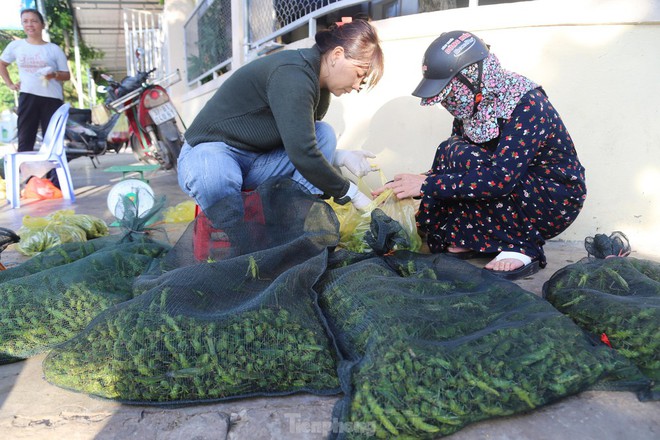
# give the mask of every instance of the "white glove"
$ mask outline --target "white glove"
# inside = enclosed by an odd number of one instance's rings
[[[367,196],[363,193],[359,191],[358,187],[351,181],[348,192],[346,194],[350,199],[356,209],[363,210],[370,204],[372,200]]]
[[[333,164],[337,166],[344,166],[357,177],[362,177],[370,172],[379,169],[375,166],[372,166],[367,160],[367,158],[374,158],[377,156],[371,152],[364,150],[336,150],[333,159]]]

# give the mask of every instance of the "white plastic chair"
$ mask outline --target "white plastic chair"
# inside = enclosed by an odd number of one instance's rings
[[[13,208],[20,208],[20,165],[27,162],[46,161],[52,163],[55,167],[63,197],[74,202],[75,198],[70,171],[64,148],[64,139],[66,124],[69,114],[70,104],[64,104],[52,115],[40,149],[36,151],[11,153],[5,155],[4,160],[7,199]]]

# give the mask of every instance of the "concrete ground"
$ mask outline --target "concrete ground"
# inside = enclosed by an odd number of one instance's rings
[[[271,398],[257,398],[179,408],[168,408],[124,405],[94,398],[64,390],[49,384],[43,378],[41,364],[45,354],[21,362],[0,366],[0,439],[125,439],[129,438],[186,440],[195,439],[243,439],[250,440],[273,439],[324,439],[332,419],[331,412],[337,397],[321,397],[306,395]],[[524,415],[490,420],[474,424],[446,438],[453,440],[508,440],[519,439],[542,440],[660,440],[660,402],[640,402],[633,393],[589,391],[565,399]],[[107,194],[112,186],[122,178],[121,174],[103,172],[110,166],[136,163],[131,153],[123,153],[100,156],[98,167],[94,168],[88,159],[80,158],[71,162],[76,198],[75,204],[64,201],[25,201],[20,209],[12,209],[7,205],[0,207],[0,225],[17,231],[24,216],[44,216],[58,209],[74,209],[76,213],[94,215],[110,223],[113,219],[106,205]],[[544,283],[557,270],[586,256],[582,242],[550,241],[546,247],[548,266],[537,274],[516,282],[527,290],[540,295]],[[166,195],[168,207],[189,199],[179,190],[174,172],[156,171],[146,175],[157,196]],[[8,268],[28,259],[10,247],[0,255],[0,261]],[[186,224],[165,224],[170,242],[174,244],[185,228]],[[660,260],[660,256],[645,256],[633,252],[634,257]],[[474,260],[474,264],[484,264],[487,260]],[[120,232],[113,227],[111,234]]]

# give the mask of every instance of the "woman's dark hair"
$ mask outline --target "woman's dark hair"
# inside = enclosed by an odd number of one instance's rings
[[[338,47],[343,47],[346,58],[350,59],[367,69],[367,87],[371,88],[376,85],[382,76],[384,67],[384,58],[376,30],[366,19],[353,19],[349,21],[344,21],[331,25],[328,29],[319,31],[315,36],[315,41],[322,55]]]
[[[42,25],[45,25],[45,21],[43,15],[36,9],[30,8],[29,8],[21,10],[20,16],[22,17],[24,13],[32,13],[36,15],[39,19]]]

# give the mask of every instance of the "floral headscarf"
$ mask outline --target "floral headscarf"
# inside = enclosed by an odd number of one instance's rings
[[[422,98],[421,105],[432,105],[440,103],[455,117],[462,121],[465,135],[475,143],[484,143],[499,136],[498,118],[507,119],[511,116],[520,99],[529,91],[539,87],[536,83],[521,75],[503,69],[495,55],[490,53],[483,63],[482,88],[481,87],[482,100],[478,105],[476,113],[472,114],[475,100],[474,93],[455,76],[450,82],[439,94],[431,98]],[[478,81],[478,64],[472,64],[460,72],[474,84]]]

